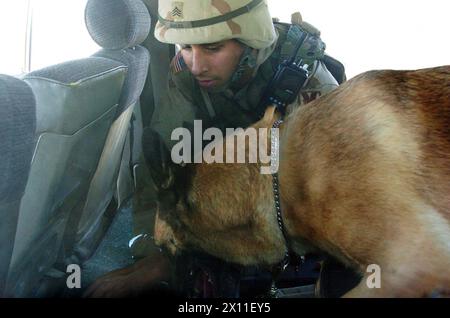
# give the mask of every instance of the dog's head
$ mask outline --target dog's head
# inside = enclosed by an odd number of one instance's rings
[[[271,175],[261,175],[259,163],[223,163],[175,164],[171,159],[171,154],[157,133],[147,130],[143,139],[145,157],[158,192],[158,210],[155,225],[155,242],[166,247],[173,253],[177,253],[180,249],[199,249],[225,260],[246,265],[251,264],[273,264],[284,256],[284,241],[277,226],[272,190]],[[259,128],[270,128],[275,118],[274,112],[271,108],[262,120],[253,126]],[[225,140],[215,140],[221,147],[225,147],[228,135]],[[248,148],[248,142],[240,145],[236,144],[235,151],[240,147]]]
[[[159,135],[151,129],[145,129],[142,142],[144,154],[157,194],[158,204],[154,231],[155,243],[168,249],[172,254],[176,254],[178,250],[183,248],[184,243],[183,226],[180,217],[190,206],[184,202],[188,198],[184,189],[190,188],[190,183],[192,179],[191,174],[195,172],[193,165],[175,164],[171,159],[170,152]]]

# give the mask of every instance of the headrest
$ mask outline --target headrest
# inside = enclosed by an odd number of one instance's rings
[[[85,18],[86,26],[93,40],[102,47],[106,49],[116,50],[121,49],[130,48],[140,44],[147,38],[151,27],[151,22],[150,15],[144,3],[140,0],[89,0],[86,6],[85,13]]]

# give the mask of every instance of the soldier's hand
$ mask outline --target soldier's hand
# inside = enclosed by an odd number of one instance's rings
[[[163,281],[169,280],[171,275],[171,265],[168,258],[161,254],[159,255],[152,255],[145,258],[126,268],[113,271],[97,279],[86,291],[82,296],[86,298],[115,298],[136,297],[142,295],[147,292],[156,291]]]

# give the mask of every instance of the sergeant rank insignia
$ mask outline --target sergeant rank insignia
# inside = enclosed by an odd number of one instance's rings
[[[173,18],[178,18],[182,19],[183,17],[183,7],[184,3],[182,2],[174,2],[172,5],[172,9],[171,14]]]

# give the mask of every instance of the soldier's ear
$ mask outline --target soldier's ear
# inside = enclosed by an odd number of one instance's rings
[[[146,163],[156,187],[160,190],[163,189],[168,189],[174,185],[174,163],[172,162],[169,150],[160,136],[157,132],[150,128],[146,128],[143,133],[142,142],[142,148]]]

